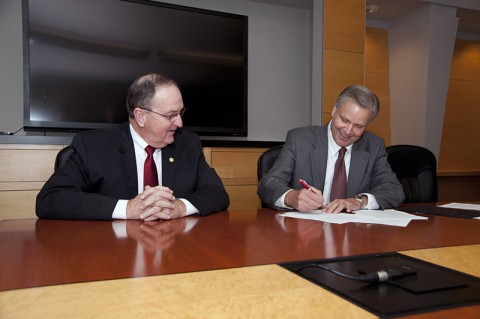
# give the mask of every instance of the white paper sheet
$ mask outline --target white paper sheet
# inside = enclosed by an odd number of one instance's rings
[[[428,218],[407,213],[392,209],[385,210],[360,210],[350,214],[348,213],[330,214],[317,210],[306,212],[291,212],[279,214],[281,216],[294,218],[316,220],[330,223],[341,224],[350,222],[361,223],[378,224],[394,226],[406,227],[411,220],[428,220]]]
[[[454,202],[452,203],[441,205],[438,207],[451,208],[461,209],[476,210],[480,210],[480,205],[476,204],[472,204],[456,203]]]

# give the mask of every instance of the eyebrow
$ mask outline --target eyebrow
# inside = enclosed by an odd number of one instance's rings
[[[347,122],[351,123],[353,122],[341,114],[340,115],[340,116],[342,120]],[[367,126],[368,122],[367,124],[354,123],[352,124],[359,127],[363,127],[362,128]]]

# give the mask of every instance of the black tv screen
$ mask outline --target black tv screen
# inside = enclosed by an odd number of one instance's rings
[[[187,112],[184,116],[184,127],[201,135],[247,136],[247,40],[248,20],[245,16],[150,1],[92,0],[23,0],[24,50],[24,129],[50,131],[56,130],[71,131],[108,127],[128,120],[125,102],[127,89],[136,77],[151,72],[163,73],[179,82]]]

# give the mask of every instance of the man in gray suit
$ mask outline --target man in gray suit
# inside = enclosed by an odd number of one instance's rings
[[[338,213],[344,210],[348,212],[360,209],[385,209],[399,206],[403,201],[405,196],[402,187],[388,163],[383,139],[365,130],[370,122],[374,120],[379,110],[379,100],[366,86],[355,85],[345,88],[338,98],[332,111],[332,120],[326,125],[297,128],[288,132],[286,141],[271,170],[259,181],[258,194],[263,202],[276,209],[294,209],[300,211],[308,211],[318,209],[330,213]],[[341,148],[346,148],[344,159],[347,181],[345,196],[330,201],[332,189],[336,187],[333,182],[334,168]],[[304,180],[308,184],[303,184],[298,180]]]

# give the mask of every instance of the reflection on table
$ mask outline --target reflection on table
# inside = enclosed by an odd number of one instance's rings
[[[460,245],[479,244],[478,220],[463,219],[429,215],[428,221],[412,221],[406,228],[389,226],[351,223],[340,225],[279,217],[278,212],[268,209],[262,210],[222,212],[203,217],[193,216],[181,219],[146,223],[139,221],[78,221],[25,219],[0,221],[0,249],[2,256],[0,267],[0,291],[5,290],[68,283],[159,275],[270,264],[290,261],[325,258],[373,253]]]

